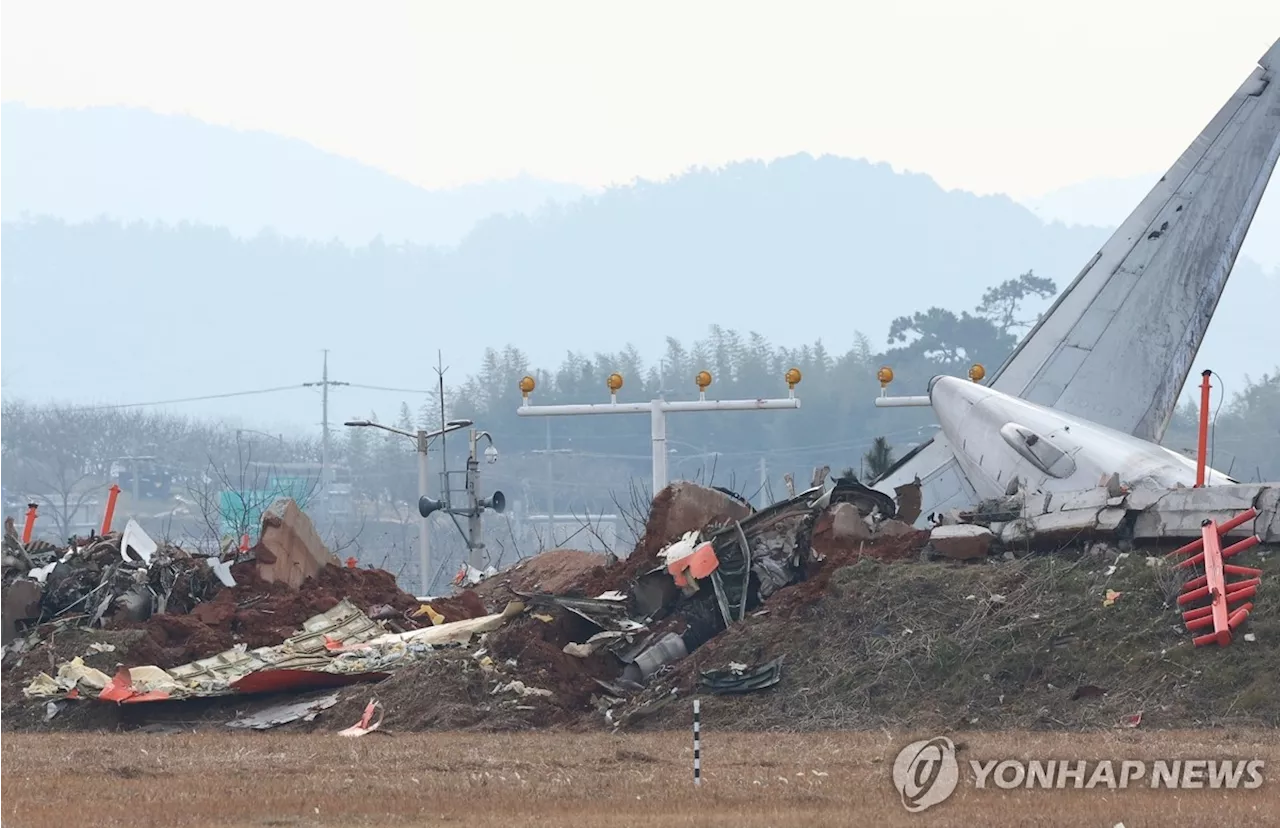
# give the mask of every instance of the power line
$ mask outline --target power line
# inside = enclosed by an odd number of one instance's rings
[[[388,387],[353,383],[347,383],[350,387],[359,389],[380,391],[429,395],[436,392],[419,389],[412,389]]]
[[[301,389],[304,385],[290,385],[263,389],[250,390],[154,401],[70,407],[70,410],[98,410],[130,408],[176,404],[273,393]]]
[[[105,403],[98,406],[68,406],[68,411],[108,411],[123,408],[145,408],[149,406],[176,406],[181,403],[191,403],[206,402],[212,399],[229,399],[235,397],[255,397],[260,394],[273,394],[306,388],[317,385],[325,386],[324,379],[318,383],[303,383],[295,385],[277,385],[273,388],[257,388],[240,392],[229,392],[222,394],[202,394],[197,397],[176,397],[172,399],[149,399],[145,402],[127,403]],[[336,383],[330,380],[328,385],[345,385],[375,392],[393,392],[399,394],[433,394],[419,388],[390,388],[384,385],[363,385],[359,383]]]

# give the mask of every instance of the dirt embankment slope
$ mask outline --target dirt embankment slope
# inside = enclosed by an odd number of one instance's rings
[[[1059,555],[970,565],[862,560],[833,572],[827,594],[819,601],[748,619],[721,634],[676,667],[670,678],[645,693],[657,703],[634,706],[630,726],[646,728],[684,726],[688,718],[687,704],[674,701],[696,691],[698,670],[784,657],[783,680],[775,689],[705,703],[703,717],[709,728],[810,730],[901,726],[955,729],[1082,729],[1122,727],[1129,717],[1141,714],[1141,728],[1171,728],[1226,724],[1280,726],[1280,687],[1275,646],[1280,640],[1280,594],[1264,575],[1253,616],[1231,647],[1194,648],[1174,603],[1183,579],[1167,566],[1150,566],[1140,551],[1118,559],[1114,552],[1070,558]],[[786,605],[788,590],[783,590],[765,605]],[[1120,594],[1108,605],[1108,589]]]

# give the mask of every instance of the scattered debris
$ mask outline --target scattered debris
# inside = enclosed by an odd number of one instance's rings
[[[264,730],[301,720],[312,721],[320,712],[337,704],[339,697],[336,692],[318,697],[273,705],[249,715],[245,715],[226,723],[227,727],[245,729]]]
[[[752,669],[741,663],[731,663],[728,669],[705,671],[700,672],[700,685],[716,694],[732,694],[752,692],[776,685],[781,679],[782,656]]]
[[[544,722],[572,722],[585,713],[611,727],[629,727],[660,713],[672,699],[701,691],[731,697],[800,681],[795,660],[782,675],[782,661],[821,644],[796,634],[819,607],[865,607],[872,573],[1020,571],[1035,558],[1031,542],[1014,554],[1003,547],[1026,510],[1016,497],[937,517],[928,533],[911,527],[919,485],[900,486],[893,499],[843,475],[830,482],[821,468],[813,487],[757,511],[734,494],[680,482],[658,493],[640,543],[621,560],[570,550],[552,550],[498,572],[466,571],[462,581],[476,583],[449,596],[417,597],[399,589],[389,572],[341,566],[294,504],[278,503],[258,546],[207,559],[122,534],[76,541],[67,549],[5,548],[6,666],[19,661],[48,672],[25,668],[23,696],[62,706],[77,698],[126,704],[276,692],[296,695],[257,712],[219,718],[218,725],[255,730],[311,722],[325,708],[342,721],[360,720],[341,733],[357,737],[378,730],[387,714],[396,727],[522,727]],[[1027,611],[1028,595],[1015,581],[965,581],[951,600],[962,612],[945,627],[948,635],[991,619],[1028,637],[1063,621]],[[913,612],[869,619],[850,655],[881,657],[936,646],[940,630]],[[1106,585],[1104,605],[1113,607],[1135,572],[1157,579],[1167,568],[1127,564],[1113,542],[1092,538],[1084,555],[1094,579],[1079,595],[1093,608]],[[1071,700],[1101,699],[1076,709],[1106,711],[1106,724],[1115,723],[1124,693],[1079,683],[1079,669],[1057,687],[1076,687]],[[119,644],[80,642],[54,659],[48,632],[68,628],[136,636]],[[1005,709],[1011,679],[989,667],[982,675],[992,709]],[[1087,615],[1128,617],[1144,603],[1136,594],[1111,612]],[[758,630],[774,631],[759,647],[725,648]],[[1047,653],[1074,646],[1066,634],[1044,643]],[[364,688],[333,689],[378,680],[378,702]],[[949,561],[923,567],[921,555]],[[932,601],[938,586],[918,592]]]
[[[339,735],[346,737],[360,737],[379,729],[385,715],[381,705],[375,700],[371,699],[365,709],[360,721],[356,724],[339,732]],[[377,720],[373,721],[375,711],[380,714]]]

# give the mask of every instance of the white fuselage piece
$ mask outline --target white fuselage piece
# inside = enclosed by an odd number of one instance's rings
[[[1195,485],[1196,464],[1181,454],[1125,433],[962,379],[940,375],[930,382],[929,397],[939,423],[967,479],[981,499],[1000,497],[1019,487],[1028,493],[1078,491],[1103,485],[1115,473],[1125,486],[1169,488]],[[1215,484],[1233,482],[1225,475],[1208,469],[1207,482]]]

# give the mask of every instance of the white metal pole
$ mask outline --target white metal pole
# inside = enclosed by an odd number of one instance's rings
[[[875,398],[874,405],[879,408],[896,407],[927,407],[931,405],[931,398],[926,395],[920,395],[916,396],[903,396],[893,397],[883,396]]]
[[[553,460],[551,450],[551,421],[549,418],[546,422],[546,443],[547,461],[546,476],[547,492],[546,496],[547,524],[547,542],[552,549],[557,548],[554,529],[554,494],[553,471]]]
[[[528,404],[527,400],[516,410],[519,417],[548,416],[570,416],[608,414],[630,414],[649,413],[651,417],[651,432],[653,444],[652,483],[654,496],[666,486],[668,482],[666,443],[666,413],[671,412],[783,410],[800,408],[800,400],[794,396],[784,399],[725,400],[667,401],[660,399],[645,403],[628,403],[578,404],[536,406]]]
[[[665,405],[662,400],[653,400],[651,404],[652,473],[652,497],[656,497],[660,491],[666,488],[668,481],[666,435],[666,414]]]
[[[469,452],[467,466],[466,484],[468,499],[468,543],[469,549],[468,564],[478,570],[484,569],[481,512],[478,493],[479,474],[477,453],[478,433],[476,427],[469,430]]]
[[[419,515],[419,556],[422,597],[430,596],[431,575],[430,570],[429,529],[429,518]],[[419,498],[429,496],[428,438],[426,430],[417,430],[418,477]]]

